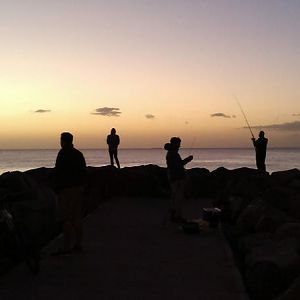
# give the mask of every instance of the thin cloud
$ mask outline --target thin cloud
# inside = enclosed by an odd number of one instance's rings
[[[151,120],[155,119],[155,116],[152,114],[147,114],[144,116],[148,119],[152,119]]]
[[[223,113],[215,113],[211,114],[211,117],[218,117],[227,118],[231,118],[231,116],[229,115],[227,115]]]
[[[46,113],[51,112],[51,110],[45,109],[39,109],[33,112],[36,113]]]
[[[119,108],[103,107],[102,108],[98,108],[93,112],[91,114],[104,116],[113,117],[119,117],[121,113],[120,109]]]
[[[294,122],[290,122],[278,124],[274,124],[261,126],[252,126],[252,128],[261,130],[261,128],[273,130],[291,131],[300,131],[300,121],[296,121]],[[249,127],[245,127],[243,128],[247,128]]]

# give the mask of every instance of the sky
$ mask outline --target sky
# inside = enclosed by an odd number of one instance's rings
[[[239,102],[256,137],[261,129],[265,131],[270,147],[300,147],[300,0],[259,0],[246,1],[240,0],[102,0],[1,0],[0,8],[0,149],[36,148],[41,149],[58,148],[60,132],[69,131],[74,135],[74,145],[78,148],[105,148],[107,135],[114,126],[121,139],[121,148],[152,148],[161,147],[173,136],[180,136],[183,147],[251,147],[251,135],[239,106]]]

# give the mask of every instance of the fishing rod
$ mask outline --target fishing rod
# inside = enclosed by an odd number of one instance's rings
[[[191,148],[189,149],[193,148],[194,144],[196,140],[196,136],[194,136],[189,148]]]
[[[243,110],[239,101],[238,100],[237,96],[234,95],[234,96],[241,111],[243,115],[249,129],[252,136],[253,139],[254,137],[254,135],[251,128],[246,116]]]

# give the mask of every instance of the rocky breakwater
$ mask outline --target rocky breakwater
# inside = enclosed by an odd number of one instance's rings
[[[17,172],[9,172],[5,173],[0,176],[0,201],[5,201],[6,205],[10,210],[14,217],[16,224],[22,233],[26,236],[26,240],[34,245],[34,247],[41,247],[47,243],[59,231],[56,214],[56,195],[52,189],[46,185],[40,184],[29,175],[28,174],[16,171]],[[11,256],[16,250],[11,248],[14,244],[8,243],[11,239],[8,233],[4,222],[0,221],[0,274],[4,273],[12,267],[15,263],[15,258]]]
[[[57,195],[55,191],[54,176],[54,168],[39,168],[23,172],[16,171],[3,173],[0,177],[0,201],[6,200],[20,228],[34,242],[36,247],[42,247],[60,232],[61,228],[61,222],[58,217],[57,212]],[[87,178],[84,195],[83,210],[83,216],[93,211],[100,203],[109,199],[115,196],[124,196],[135,197],[133,196],[147,197],[166,196],[168,193],[168,185],[166,169],[153,165],[148,165],[129,168],[123,168],[120,170],[110,166],[98,167],[87,167]],[[15,262],[10,256],[6,241],[5,227],[0,221],[0,274],[4,273],[12,267]]]
[[[189,169],[186,173],[186,189],[187,197],[201,198],[206,197],[214,199],[214,206],[222,208],[222,227],[231,244],[236,257],[250,295],[255,299],[300,299],[299,293],[300,287],[300,171],[296,169],[268,174],[261,173],[254,169],[244,168],[229,170],[222,167],[210,172],[206,169],[200,168]],[[57,197],[53,188],[53,168],[41,168],[22,172],[10,172],[0,175],[0,198],[5,194],[11,195],[13,208],[18,216],[24,219],[24,223],[32,230],[36,240],[40,245],[44,245],[59,232],[60,224],[56,212]],[[98,167],[88,167],[87,178],[83,211],[85,215],[93,211],[101,202],[106,201],[113,197],[140,197],[142,202],[143,197],[150,197],[156,199],[169,196],[169,188],[166,169],[155,165],[147,165],[118,169],[110,166]],[[0,257],[0,266],[4,259]]]
[[[262,174],[254,170],[244,168],[235,170],[216,169],[210,175],[222,179],[223,184],[216,198],[216,205],[223,209],[223,228],[231,243],[250,295],[254,299],[272,299],[283,300],[300,299],[300,170],[294,169],[270,174]]]

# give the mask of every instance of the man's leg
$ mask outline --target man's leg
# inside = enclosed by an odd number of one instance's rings
[[[114,166],[113,153],[112,151],[109,151],[110,161],[111,166]]]
[[[116,150],[114,153],[114,157],[118,168],[120,169],[120,164],[118,158],[118,154]]]
[[[62,220],[63,242],[63,249],[61,249],[54,253],[52,254],[64,254],[70,252],[72,247],[72,242],[74,234],[74,232],[72,222],[72,194],[70,190],[71,189],[67,189],[60,191],[60,192],[58,196],[58,203],[59,213]]]
[[[261,171],[266,172],[266,168],[265,161],[261,159],[257,159],[257,169]]]
[[[171,187],[171,201],[170,206],[171,216],[171,220],[175,221],[183,221],[182,212],[182,205],[184,197],[184,181],[182,180],[178,180],[170,183]]]
[[[74,240],[74,245],[73,245],[75,249],[82,249],[82,238],[83,234],[82,223],[82,208],[83,192],[83,188],[81,187],[76,187],[78,188],[74,188],[74,205],[73,216],[73,220]]]
[[[184,181],[182,180],[178,180],[177,183],[175,198],[175,204],[176,216],[182,218],[182,207],[184,199]]]

